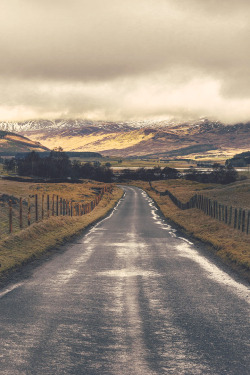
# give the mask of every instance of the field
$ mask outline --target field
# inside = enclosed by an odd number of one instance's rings
[[[21,266],[32,259],[39,257],[45,252],[49,250],[54,249],[80,232],[89,225],[104,216],[116,203],[122,195],[122,190],[114,186],[112,192],[105,192],[97,207],[93,211],[82,216],[51,216],[52,208],[50,204],[50,217],[45,216],[43,222],[40,215],[38,223],[34,222],[34,206],[30,206],[33,213],[30,226],[27,225],[27,211],[23,211],[24,229],[20,230],[18,219],[14,220],[13,225],[13,233],[8,235],[8,206],[6,202],[2,202],[0,214],[0,223],[2,230],[0,242],[0,278],[7,274],[11,270]],[[85,181],[81,184],[38,184],[14,182],[0,180],[0,197],[4,194],[12,197],[12,199],[22,197],[26,203],[30,195],[38,194],[39,198],[43,194],[57,195],[66,199],[85,204],[93,200],[98,195],[100,187],[104,187],[103,183],[89,181]],[[19,216],[19,207],[17,203],[15,208],[13,204],[13,218]]]
[[[93,182],[86,180],[81,184],[73,184],[69,183],[57,184],[51,184],[47,183],[40,184],[36,184],[28,182],[16,182],[4,180],[0,180],[0,221],[1,225],[0,230],[0,238],[4,238],[8,233],[9,229],[8,214],[9,210],[8,203],[11,198],[12,202],[13,226],[13,232],[17,232],[19,229],[19,199],[22,198],[23,214],[23,228],[28,227],[28,202],[30,202],[31,223],[35,221],[35,195],[38,194],[38,220],[40,221],[42,217],[42,197],[44,194],[44,215],[47,215],[47,197],[49,194],[50,204],[50,217],[51,215],[53,194],[55,202],[58,195],[59,202],[61,197],[66,200],[71,201],[74,203],[85,204],[93,200],[97,195],[99,189],[105,185],[103,183]]]
[[[109,162],[110,166],[114,171],[122,169],[130,168],[134,169],[141,168],[147,168],[162,167],[160,168],[168,167],[175,168],[181,171],[188,169],[191,167],[197,167],[197,163],[198,161],[202,162],[217,163],[224,165],[226,159],[219,158],[195,159],[191,158],[186,160],[176,159],[169,160],[171,159],[147,158],[124,158],[114,157],[92,158],[82,158],[72,157],[70,161],[77,160],[83,163],[91,162],[92,163],[97,161],[104,165]],[[243,168],[237,168],[238,172],[240,176],[245,176],[250,178],[250,168],[245,167]]]
[[[193,181],[178,179],[180,180],[175,180],[157,181],[153,182],[153,187],[154,186],[160,191],[164,191],[167,189],[184,202],[188,201],[193,195],[200,193],[209,197],[209,198],[217,200],[222,203],[238,207],[241,207],[246,209],[250,209],[250,181],[249,179],[232,183],[227,185],[215,184],[205,184]]]
[[[81,161],[79,162],[84,163],[90,162],[92,163],[97,161],[104,165],[109,162],[111,168],[117,168],[121,169],[126,168],[142,168],[140,167],[149,168],[159,167],[163,168],[167,166],[174,168],[188,168],[191,166],[196,166],[196,162],[192,161],[188,162],[184,160],[171,160],[167,161],[156,158],[149,159],[147,158],[127,158],[113,157],[109,157],[97,158],[85,157],[87,158],[81,157],[72,157],[70,161],[76,160]]]
[[[153,198],[160,208],[165,217],[169,219],[180,227],[188,234],[203,241],[203,242],[211,245],[216,254],[226,262],[241,272],[250,280],[250,237],[246,233],[236,230],[229,226],[206,215],[201,211],[195,208],[183,211],[178,208],[170,199],[168,196],[160,196],[150,189],[149,183],[144,182],[138,182],[133,184],[143,188]],[[226,186],[211,184],[202,184],[194,182],[182,180],[170,180],[166,181],[161,181],[153,182],[153,186],[159,191],[164,191],[167,189],[173,193],[181,201],[186,202],[195,194],[202,194],[205,196],[211,197],[227,204],[249,209],[250,205],[250,181],[237,182]]]
[[[197,162],[206,162],[211,164],[216,163],[222,164],[223,166],[227,158],[211,154],[211,156],[202,158],[197,155],[188,155],[182,159],[176,158],[154,157],[150,158],[146,157],[141,157],[129,158],[114,156],[92,157],[88,157],[78,156],[70,157],[71,162],[76,160],[83,164],[88,162],[93,163],[97,162],[102,165],[106,165],[108,163],[109,166],[115,170],[130,168],[134,169],[139,168],[147,168],[162,167],[160,168],[168,167],[175,168],[181,171],[185,170],[191,167],[197,167]],[[238,168],[240,176],[245,176],[250,177],[250,168],[244,167],[246,168]],[[0,163],[0,175],[14,174],[3,170],[3,164]],[[242,172],[239,170],[242,169]]]

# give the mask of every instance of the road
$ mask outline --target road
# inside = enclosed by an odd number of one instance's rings
[[[0,291],[0,375],[55,375],[59,374],[106,375],[213,374],[242,375],[250,373],[249,349],[247,345],[249,338],[249,289],[206,256],[206,252],[198,248],[184,238],[162,219],[150,198],[138,188],[124,187],[125,195],[112,213],[74,243],[66,247],[64,251],[36,267],[30,276]]]

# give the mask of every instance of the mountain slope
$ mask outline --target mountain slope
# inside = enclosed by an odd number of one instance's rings
[[[172,124],[165,122],[132,122],[128,123],[102,122],[96,122],[78,119],[76,120],[42,120],[11,123],[0,123],[0,129],[14,130],[20,134],[28,137],[36,142],[41,142],[47,147],[51,149],[60,146],[66,151],[93,151],[100,152],[105,155],[134,156],[152,155],[164,157],[201,154],[209,156],[213,154],[225,155],[227,157],[249,149],[250,141],[250,123],[230,125],[225,125],[221,123],[209,121],[205,119],[190,123]]]
[[[48,151],[48,147],[42,146],[39,142],[33,141],[19,134],[11,133],[13,132],[4,131],[0,130],[0,153],[15,153],[19,152],[40,151]]]

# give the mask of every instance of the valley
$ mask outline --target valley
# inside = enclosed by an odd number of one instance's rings
[[[79,120],[42,120],[19,122],[0,122],[0,129],[13,132],[23,137],[27,137],[36,144],[41,143],[44,148],[53,149],[60,146],[66,151],[84,152],[82,151],[100,152],[103,156],[128,157],[146,157],[150,159],[176,159],[187,158],[195,160],[225,160],[236,154],[249,150],[250,140],[250,123],[242,123],[231,125],[226,125],[216,121],[210,121],[206,119],[178,124],[163,122],[148,123],[134,122],[121,123]]]

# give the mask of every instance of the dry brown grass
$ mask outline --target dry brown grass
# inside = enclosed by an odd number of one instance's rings
[[[198,209],[181,210],[175,206],[168,196],[160,196],[150,189],[148,183],[142,182],[138,182],[136,185],[145,189],[150,196],[155,200],[165,217],[177,224],[189,234],[207,243],[211,244],[220,258],[246,272],[247,278],[250,279],[250,236],[232,228],[223,223],[211,218]],[[214,195],[218,198],[217,191],[220,191],[218,185],[211,189],[211,185],[205,184],[201,184],[189,181],[180,181],[171,180],[155,182],[152,185],[160,191],[170,190],[175,196],[184,202],[188,200],[196,193],[201,193],[205,195],[209,192],[214,191]],[[229,192],[225,196],[230,202]],[[242,192],[246,188],[242,185]],[[237,203],[242,199],[240,198]]]
[[[78,217],[70,217],[66,216],[49,218],[39,223],[34,223],[29,227],[15,234],[10,235],[0,242],[0,264],[1,262],[0,276],[6,275],[10,271],[19,267],[26,263],[32,259],[37,258],[43,253],[49,250],[54,249],[82,231],[89,226],[106,215],[108,211],[112,209],[121,197],[123,193],[121,189],[115,187],[111,193],[105,193],[99,204],[91,213]]]
[[[219,201],[220,203],[230,205],[235,207],[239,207],[250,210],[250,180],[236,182],[225,186],[219,186],[213,189],[206,192],[206,194],[208,197]]]
[[[51,202],[53,195],[78,203],[85,204],[91,201],[96,197],[98,189],[105,185],[102,183],[85,180],[80,184],[64,183],[40,183],[20,182],[4,180],[0,180],[0,238],[2,239],[9,233],[8,212],[8,202],[1,200],[2,193],[11,197],[14,202],[21,197],[23,198],[23,228],[27,227],[28,223],[27,219],[28,215],[28,199],[30,196],[31,210],[31,222],[35,222],[35,201],[34,194],[38,195],[39,220],[41,220],[41,213],[42,195],[44,195],[44,201],[45,215],[47,215],[46,206],[46,199],[48,194],[50,197],[50,212],[52,207]],[[13,203],[13,231],[15,232],[19,231],[19,203]]]
[[[239,181],[227,185],[215,184],[205,184],[193,181],[181,180],[175,180],[159,181],[153,182],[153,186],[159,191],[163,191],[168,190],[172,192],[175,196],[184,202],[188,201],[190,198],[196,194],[201,194],[219,202],[223,204],[231,205],[235,207],[240,207],[246,209],[250,209],[250,180]]]
[[[41,142],[45,146],[51,149],[55,148],[59,145],[66,151],[96,151],[98,152],[106,150],[118,149],[120,150],[136,145],[141,142],[152,138],[154,135],[153,133],[146,135],[140,129],[129,132],[105,133],[100,133],[81,136],[68,137],[54,136],[52,135],[43,140],[43,134],[30,134],[29,136],[32,140]]]
[[[66,199],[70,199],[79,200],[87,198],[94,197],[95,193],[93,189],[100,187],[104,185],[103,183],[95,182],[87,180],[83,180],[83,184],[61,183],[40,183],[20,182],[4,180],[0,180],[0,194],[6,193],[7,194],[12,195],[18,198],[21,197],[26,198],[30,195],[35,194],[53,194],[57,195],[62,196]]]

